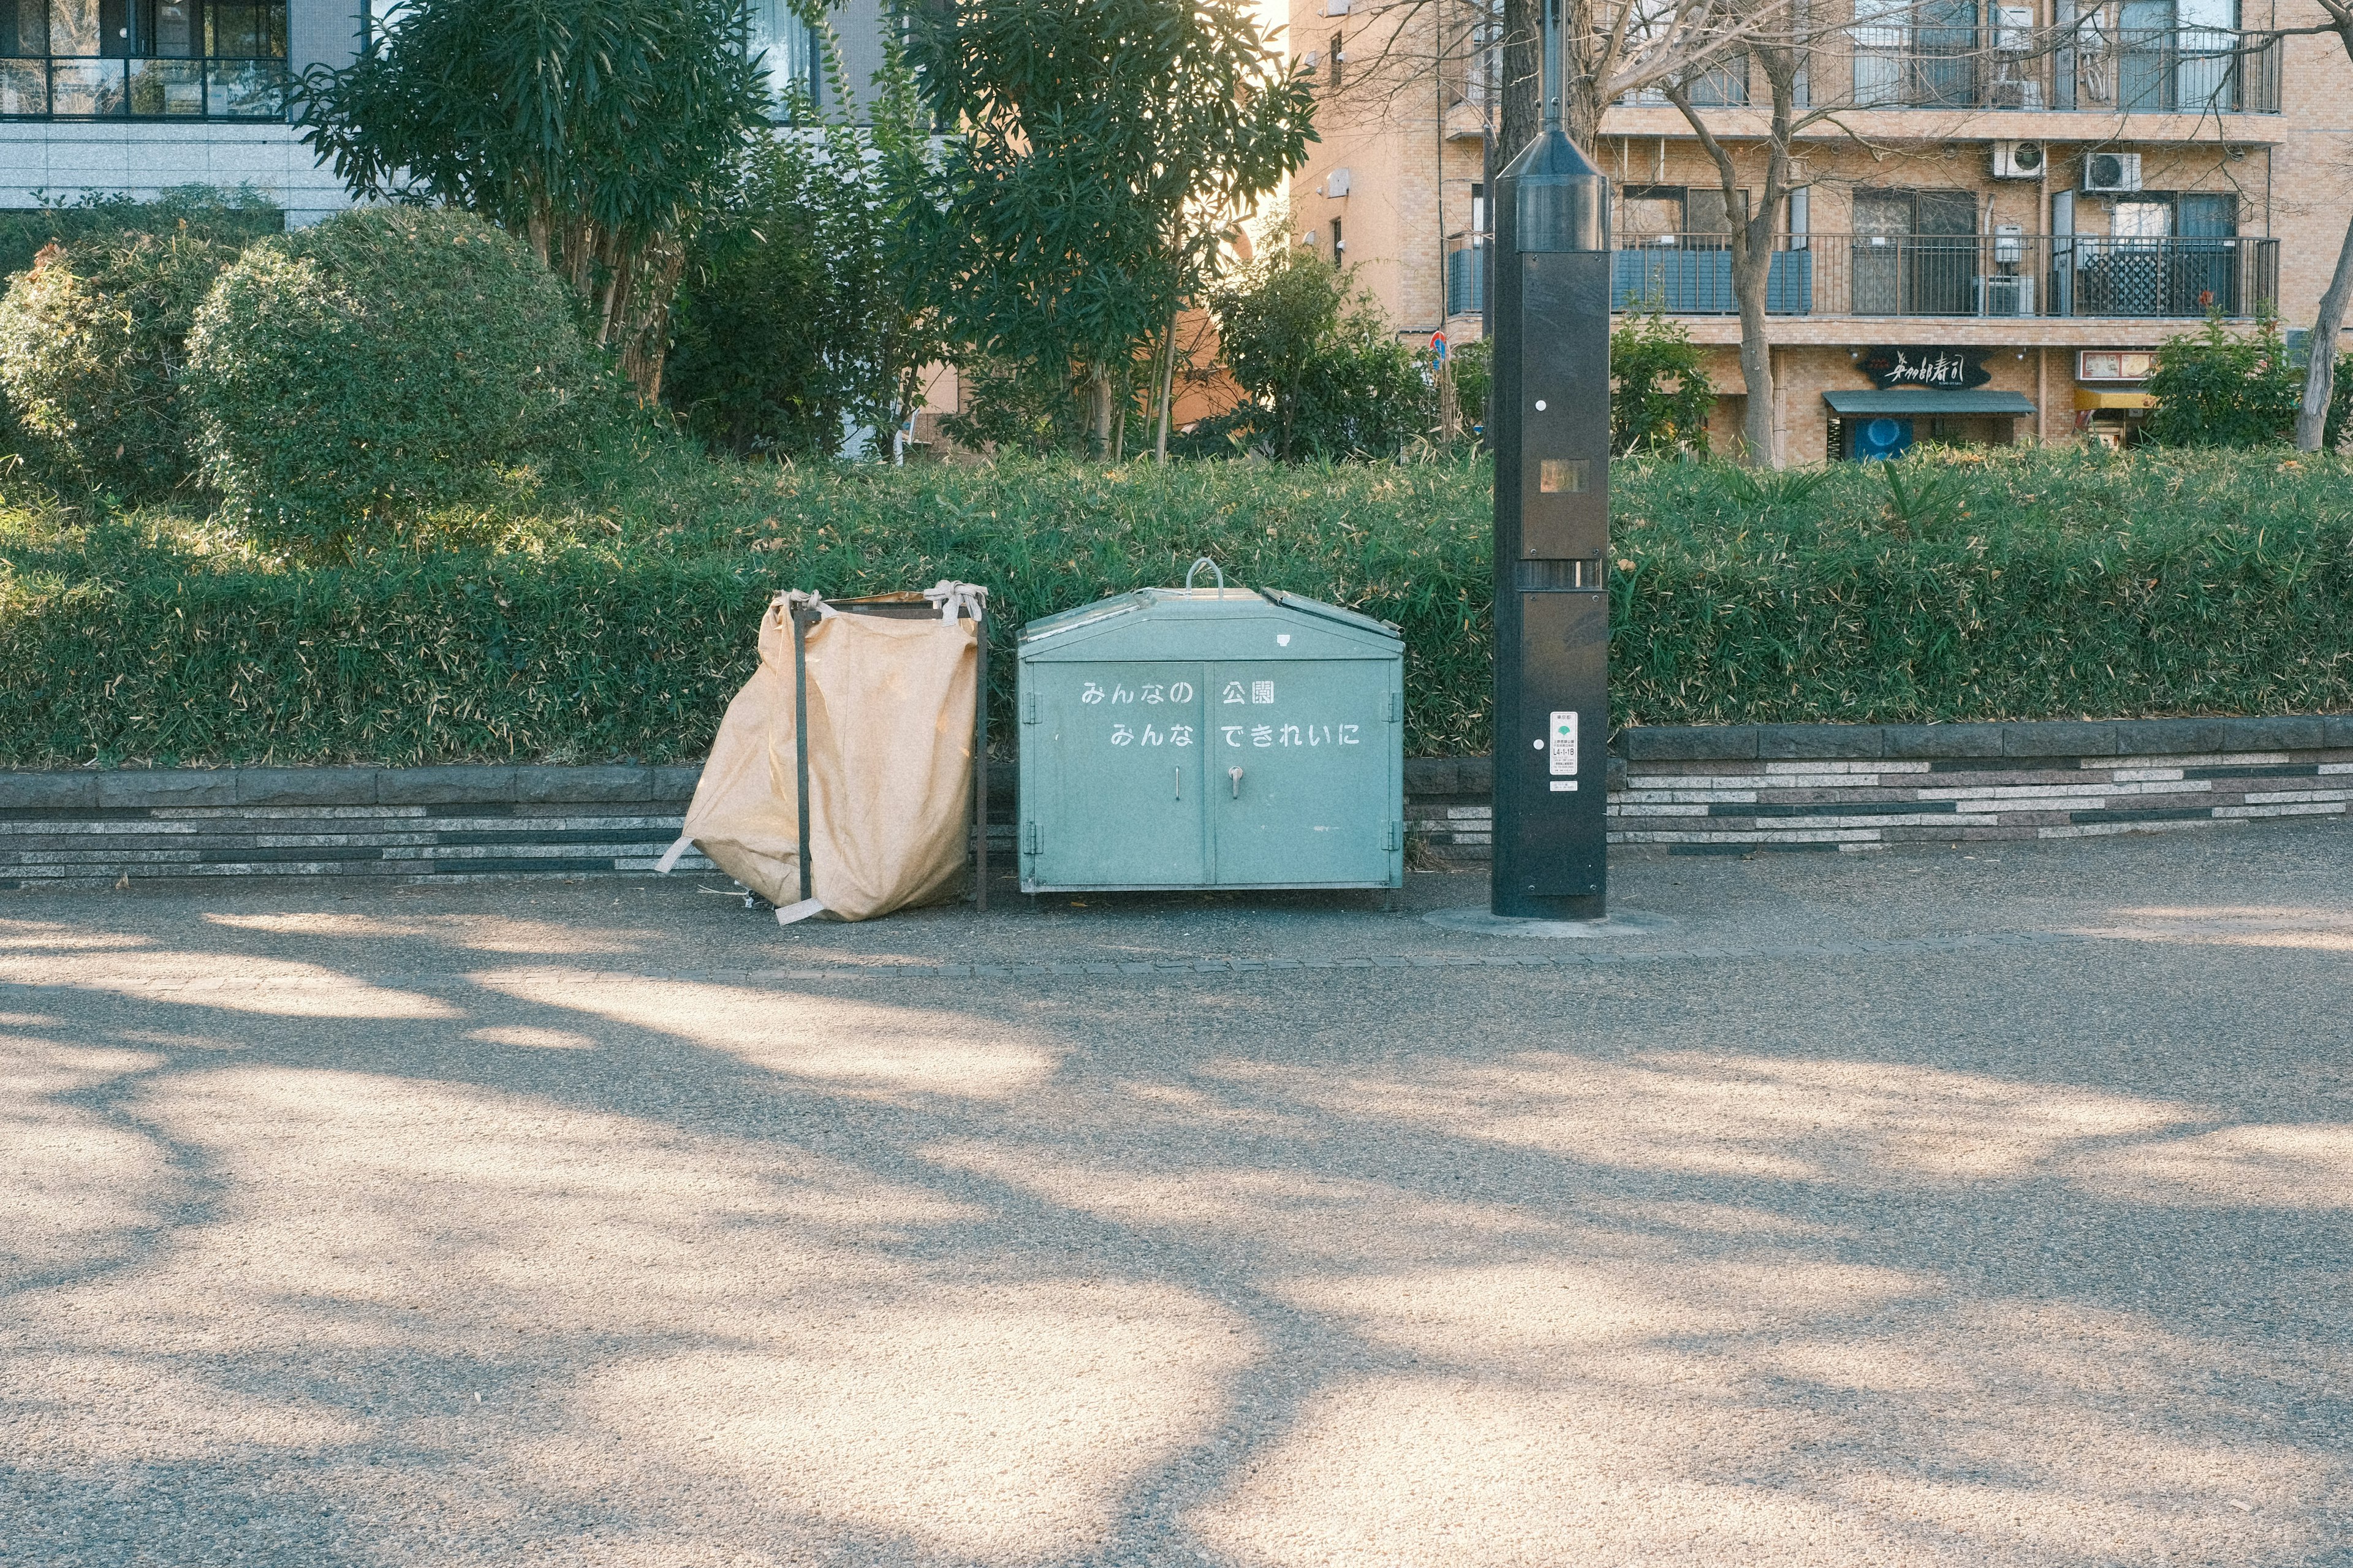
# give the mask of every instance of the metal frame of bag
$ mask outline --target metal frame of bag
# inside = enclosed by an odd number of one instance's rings
[[[813,899],[809,766],[806,667],[806,632],[828,611],[905,619],[943,618],[943,599],[950,589],[964,591],[954,603],[972,611],[976,627],[976,657],[973,758],[974,900],[977,913],[987,908],[987,701],[989,621],[985,587],[944,582],[934,589],[829,601],[812,594],[784,595],[792,622],[795,657],[795,710],[799,894],[804,902]]]

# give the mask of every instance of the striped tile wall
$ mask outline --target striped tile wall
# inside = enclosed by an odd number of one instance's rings
[[[1772,726],[1621,730],[1608,763],[1612,844],[1684,855],[1862,850],[1905,843],[2064,837],[2345,817],[2353,805],[2353,715],[1930,726]],[[369,877],[423,882],[480,877],[643,874],[678,833],[699,772],[695,767],[496,767],[152,770],[0,773],[0,886],[110,885],[125,878]],[[1409,843],[1423,862],[1487,858],[1492,824],[1487,758],[1434,758],[1407,763]],[[1009,762],[990,763],[991,855],[1010,857],[1016,768]],[[711,868],[691,853],[683,868]]]
[[[2266,817],[2344,816],[2353,796],[2353,749],[2308,752],[2212,752],[2122,758],[1703,761],[1630,764],[1625,788],[1611,796],[1611,843],[1663,846],[1672,853],[1748,853],[1757,849],[1861,850],[1901,843],[2069,837],[2221,826]]]

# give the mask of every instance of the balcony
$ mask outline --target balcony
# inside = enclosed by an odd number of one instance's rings
[[[2277,297],[2278,240],[2259,238],[2004,235],[1894,237],[1819,234],[1779,237],[1767,271],[1767,313],[1789,317],[2197,319],[2216,309],[2227,317],[2246,318]],[[1736,314],[1729,253],[1722,234],[1624,238],[1613,259],[1612,309],[1621,310],[1655,305],[1674,315]]]
[[[2063,33],[1865,25],[1848,29],[1837,47],[1817,57],[1799,80],[1799,106],[1892,110],[2071,111],[2153,114],[2278,113],[2281,107],[2281,42],[2244,43],[2227,32],[2197,28],[2109,29],[2085,25]],[[1751,101],[1745,60],[1719,65],[1692,85],[1692,100],[1698,107],[1736,107]],[[1635,107],[1664,107],[1665,92],[1650,88],[1620,100]]]
[[[1483,311],[1485,305],[1487,252],[1492,236],[1466,231],[1448,237],[1445,247],[1445,267],[1446,314],[1450,317]]]

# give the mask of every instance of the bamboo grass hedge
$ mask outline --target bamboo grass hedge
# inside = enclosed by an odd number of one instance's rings
[[[407,538],[337,564],[276,560],[189,510],[118,515],[0,489],[0,766],[656,760],[697,758],[752,662],[755,617],[775,588],[802,585],[840,596],[963,578],[989,585],[997,619],[997,734],[1008,734],[1012,637],[1022,620],[1136,586],[1178,583],[1193,556],[1214,556],[1235,582],[1293,590],[1398,622],[1407,635],[1409,752],[1476,753],[1488,746],[1489,470],[1473,461],[1300,468],[1245,463],[785,470],[670,457],[634,468],[591,499],[533,497],[523,475],[505,500],[419,520]],[[1975,720],[2339,710],[2353,708],[2353,474],[2345,461],[2264,453],[2116,456],[2065,451],[1949,455],[1757,477],[1704,463],[1621,464],[1614,478],[1613,719],[1618,724]]]

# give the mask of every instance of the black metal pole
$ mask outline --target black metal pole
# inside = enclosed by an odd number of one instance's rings
[[[1495,457],[1495,678],[1492,911],[1504,917],[1597,919],[1606,911],[1607,605],[1610,268],[1608,181],[1562,132],[1558,30],[1546,4],[1544,129],[1496,179],[1493,378],[1488,421]]]

